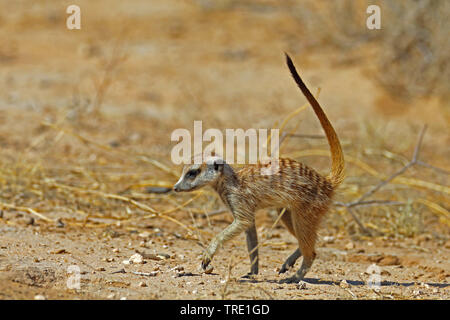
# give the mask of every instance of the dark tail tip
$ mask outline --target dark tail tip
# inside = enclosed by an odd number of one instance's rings
[[[293,63],[292,60],[287,52],[284,52],[286,58],[286,62],[289,67],[290,69],[292,65],[293,67]]]
[[[298,73],[296,68],[292,60],[288,54],[289,53],[283,52],[285,53],[286,61],[287,65],[294,80],[300,88],[302,92],[306,95],[307,95],[304,90],[309,91],[304,84]]]

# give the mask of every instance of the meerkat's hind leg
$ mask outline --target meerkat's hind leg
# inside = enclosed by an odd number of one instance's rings
[[[308,257],[304,256],[302,264],[300,268],[296,273],[296,274],[290,277],[280,280],[280,283],[297,283],[302,280],[303,280],[306,274],[309,270],[313,263],[315,256],[315,252],[312,257]]]
[[[317,212],[299,212],[301,211],[292,213],[291,216],[292,226],[298,241],[300,251],[304,257],[300,268],[294,276],[281,280],[280,283],[297,283],[303,279],[315,260],[316,255],[315,250],[315,244],[317,236],[317,228],[320,221],[320,217]],[[305,214],[308,215],[309,219],[305,219]]]
[[[285,261],[282,266],[279,272],[279,274],[285,273],[286,271],[292,267],[293,267],[296,262],[301,256],[301,251],[298,247]],[[295,231],[292,222],[291,211],[287,209],[286,209],[281,218],[284,224],[287,228],[289,232],[295,236]],[[283,209],[279,208],[277,213],[281,214]]]
[[[251,227],[248,228],[245,232],[246,234],[247,246],[250,259],[251,268],[249,273],[245,276],[244,277],[248,278],[254,275],[258,274],[258,267],[259,263],[258,248],[257,249],[258,244],[257,233],[255,224],[253,223]]]

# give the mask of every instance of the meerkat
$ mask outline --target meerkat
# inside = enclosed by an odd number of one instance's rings
[[[217,192],[224,203],[232,213],[234,221],[216,236],[212,240],[204,253],[202,260],[203,270],[209,265],[218,248],[228,241],[245,231],[251,266],[249,275],[258,274],[258,243],[255,225],[255,214],[256,210],[269,207],[277,207],[280,214],[284,210],[281,220],[291,234],[295,236],[298,242],[298,247],[286,260],[281,267],[279,273],[283,273],[293,266],[299,257],[304,256],[301,266],[293,276],[283,279],[280,283],[289,283],[301,281],[310,268],[316,256],[315,247],[317,236],[317,231],[322,218],[328,210],[335,190],[344,179],[344,158],[339,139],[333,127],[319,104],[301,79],[290,57],[286,54],[287,65],[294,80],[312,107],[324,130],[330,147],[332,161],[331,171],[327,176],[323,176],[311,168],[297,161],[285,158],[278,158],[278,171],[271,175],[261,174],[261,169],[270,166],[271,162],[245,165],[240,170],[236,171],[220,157],[210,157],[200,164],[185,165],[179,180],[173,187],[175,192],[190,191],[209,185]]]

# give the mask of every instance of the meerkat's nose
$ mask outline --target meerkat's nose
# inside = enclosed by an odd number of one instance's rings
[[[173,190],[176,192],[179,192],[180,191],[179,188],[178,184],[176,184],[173,186]]]

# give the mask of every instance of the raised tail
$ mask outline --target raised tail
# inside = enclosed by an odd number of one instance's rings
[[[289,55],[286,53],[287,64],[292,76],[300,89],[310,103],[322,126],[326,134],[330,148],[332,160],[331,172],[327,177],[334,187],[338,186],[343,181],[345,176],[344,169],[344,158],[339,139],[332,125],[326,115],[317,101],[306,86],[300,77]]]

